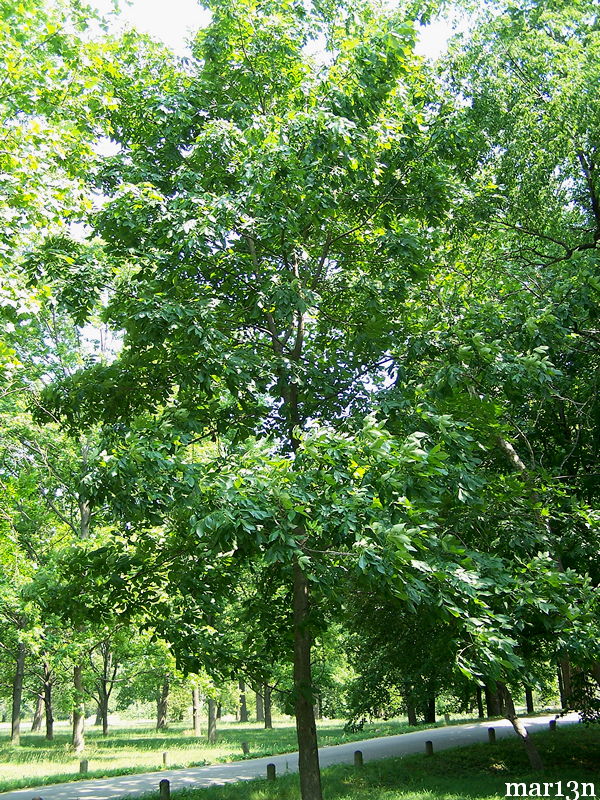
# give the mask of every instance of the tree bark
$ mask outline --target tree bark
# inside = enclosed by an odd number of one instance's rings
[[[271,689],[268,684],[264,684],[263,688],[264,708],[264,729],[272,729],[272,708]]]
[[[248,713],[246,697],[245,684],[243,680],[239,679],[238,683],[239,695],[239,721],[243,723],[248,722]]]
[[[570,707],[572,695],[572,670],[569,658],[565,656],[559,660],[559,672],[561,680],[559,684],[561,691],[561,705],[564,711]]]
[[[72,745],[76,753],[82,752],[85,748],[85,709],[83,679],[83,668],[81,664],[76,664],[73,671],[73,681],[75,692],[72,727]],[[80,491],[78,502],[79,516],[79,535],[81,540],[86,540],[90,538],[91,515],[91,505],[89,501]],[[87,440],[82,446],[81,457],[82,472],[87,472],[89,443]]]
[[[52,692],[53,684],[51,671],[47,663],[44,663],[44,698],[45,720],[46,733],[45,738],[48,742],[54,739],[54,733],[53,729],[54,721],[53,713]]]
[[[557,679],[558,683],[559,693],[561,704],[561,708],[565,708],[566,706],[563,682],[562,679],[562,673],[559,664],[557,667]]]
[[[83,681],[83,667],[79,664],[74,667],[73,674],[73,681],[75,693],[73,713],[72,744],[76,753],[82,752],[85,747],[85,734],[84,730],[85,720],[85,711]]]
[[[90,537],[91,527],[91,519],[92,507],[90,501],[80,490],[78,501],[79,519],[79,535],[82,540],[86,540]],[[81,457],[81,468],[83,473],[86,473],[88,468],[88,459],[90,442],[87,441],[82,444]]]
[[[423,714],[424,722],[428,724],[434,724],[436,721],[436,702],[435,697],[430,697],[423,704]]]
[[[116,681],[120,666],[111,648],[110,639],[105,639],[99,646],[98,651],[102,658],[102,664],[101,671],[97,671],[98,677],[96,682],[98,695],[98,710],[95,724],[101,724],[103,736],[108,735],[109,719],[109,707],[110,699]]]
[[[314,707],[314,713],[315,717],[318,721],[322,719],[322,705],[320,696],[317,696],[315,700]]]
[[[42,726],[44,706],[44,699],[43,694],[38,694],[36,698],[36,706],[32,722],[31,732],[39,732]]]
[[[217,705],[214,699],[210,698],[208,700],[208,721],[207,738],[209,743],[215,743],[216,739],[217,732],[216,723],[216,707]]]
[[[19,643],[17,649],[17,654],[15,668],[15,672],[12,689],[11,735],[11,744],[14,746],[20,746],[20,730],[22,699],[25,665],[27,649],[25,643]]]
[[[482,688],[478,686],[476,690],[476,697],[478,713],[478,718],[483,719],[485,715],[484,713],[483,698]]]
[[[311,666],[311,636],[308,629],[309,615],[309,585],[306,576],[296,558],[293,567],[293,615],[294,637],[294,692],[299,761],[300,787],[302,800],[322,800],[322,794],[316,726],[314,714],[314,703]]]
[[[90,532],[91,506],[87,500],[81,500],[79,504],[80,516],[80,535],[83,540],[89,538]]]
[[[260,692],[256,691],[255,693],[256,697],[256,722],[264,722],[265,718],[264,701],[263,696]]]
[[[195,684],[192,689],[192,712],[194,735],[198,738],[201,734],[200,700],[199,688]]]
[[[100,694],[98,710],[101,718],[102,730],[103,736],[107,736],[108,732],[109,700],[109,695],[104,686],[100,687]]]
[[[488,718],[494,717],[502,715],[501,704],[500,698],[498,692],[490,684],[486,683],[485,686],[485,696],[487,715]]]
[[[600,686],[600,662],[596,661],[593,665],[591,671],[591,673],[595,680],[598,685]]]
[[[322,800],[322,793],[317,735],[314,711],[314,695],[312,681],[311,654],[312,639],[309,627],[310,603],[309,582],[298,560],[295,556],[293,562],[293,637],[294,645],[293,678],[301,800]],[[283,367],[280,374],[280,384],[284,415],[286,419],[291,450],[295,453],[300,445],[296,430],[302,423],[300,408],[299,388],[290,371]],[[295,334],[293,346],[289,351],[289,360],[298,362],[302,355],[304,336],[304,311],[298,311],[295,321]],[[283,355],[283,346],[277,335],[275,326],[271,319],[271,332],[274,353],[278,356]],[[301,523],[294,531],[296,539],[300,545],[306,537],[306,531]],[[251,240],[252,258],[256,260],[253,240]]]
[[[408,721],[409,726],[417,726],[418,724],[415,704],[412,699],[406,698],[406,706]]]
[[[508,688],[505,684],[497,682],[498,695],[503,715],[511,722],[516,733],[522,741],[528,756],[531,768],[536,771],[543,771],[543,763],[536,746],[533,742],[521,720],[517,717],[512,696]]]
[[[534,713],[533,694],[531,687],[525,686],[525,693],[526,709],[528,714]]]
[[[161,687],[157,696],[157,721],[156,730],[162,730],[167,727],[168,717],[168,702],[170,687],[170,681],[169,676],[165,676]]]

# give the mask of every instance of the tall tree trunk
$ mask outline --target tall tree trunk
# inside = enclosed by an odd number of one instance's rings
[[[156,730],[162,730],[167,727],[168,715],[168,703],[170,687],[170,681],[169,676],[165,676],[161,687],[157,696],[157,721]]]
[[[92,519],[92,505],[86,496],[80,493],[77,505],[79,506],[79,539],[89,539]],[[89,447],[89,443],[85,442],[81,449],[81,467],[83,472],[87,471]]]
[[[521,740],[524,746],[528,756],[531,768],[536,771],[543,770],[543,763],[536,746],[533,742],[521,720],[517,717],[512,696],[508,688],[505,684],[498,682],[497,689],[503,715],[511,722],[515,731]]]
[[[483,698],[482,688],[478,686],[476,689],[476,697],[478,713],[478,718],[483,719],[485,715],[484,713]]]
[[[423,703],[423,707],[422,709],[424,722],[428,724],[434,724],[436,721],[436,702],[435,697],[430,697]]]
[[[272,695],[271,688],[268,684],[264,684],[263,688],[264,708],[264,729],[272,729]]]
[[[317,734],[314,712],[314,698],[311,662],[312,637],[310,630],[310,599],[309,582],[298,560],[295,556],[293,562],[293,685],[298,751],[300,790],[302,800],[322,800],[322,793]],[[300,445],[297,430],[301,425],[299,385],[285,367],[280,374],[281,397],[288,428],[289,443],[292,451],[296,453]],[[304,336],[304,312],[299,310],[295,322],[295,334],[293,347],[289,352],[290,361],[299,361],[302,356]],[[271,331],[274,351],[277,355],[282,355],[282,346],[273,327]],[[300,523],[294,530],[296,540],[301,544],[306,538],[306,530]],[[254,249],[251,256],[256,259]]]
[[[534,713],[533,693],[531,687],[527,686],[525,688],[525,695],[526,707],[527,713],[531,714]]]
[[[82,752],[85,748],[85,707],[83,685],[83,668],[81,664],[77,664],[74,668],[73,675],[73,680],[75,692],[72,728],[72,745],[76,753]],[[91,505],[88,499],[80,492],[78,501],[79,517],[79,535],[82,540],[87,540],[90,536],[91,512]],[[81,456],[82,471],[86,472],[88,462],[89,442],[85,441],[82,445]]]
[[[95,720],[93,725],[99,727],[102,723],[102,717],[101,704],[99,701],[97,705]]]
[[[48,742],[54,739],[54,733],[53,729],[54,721],[53,713],[52,690],[53,685],[52,680],[52,673],[47,663],[44,663],[44,698],[45,720],[46,733],[45,738]]]
[[[101,686],[100,689],[100,694],[99,711],[101,719],[102,729],[102,736],[108,736],[109,718],[109,694],[105,686]]]
[[[200,700],[199,687],[195,684],[192,689],[192,714],[194,735],[198,738],[201,734]]]
[[[316,720],[322,720],[322,703],[321,696],[319,695],[315,698],[314,709],[314,713]]]
[[[566,700],[565,696],[561,670],[559,664],[557,667],[557,677],[561,707],[563,710],[566,706]]]
[[[73,747],[76,753],[82,752],[85,747],[85,735],[84,731],[85,717],[84,691],[83,688],[83,667],[79,664],[74,667],[73,674],[73,681],[75,692],[73,715],[72,742]]]
[[[309,616],[309,586],[306,575],[295,558],[293,569],[293,615],[294,637],[294,664],[293,671],[297,737],[298,741],[300,787],[302,800],[322,800],[322,794],[316,726],[314,714],[311,663],[311,636],[308,628]]]
[[[246,697],[245,684],[243,680],[239,679],[238,683],[239,695],[239,721],[243,723],[248,722],[248,713]]]
[[[102,726],[102,732],[104,737],[108,734],[109,720],[109,709],[110,699],[119,670],[119,662],[115,657],[111,647],[110,639],[106,639],[100,644],[99,651],[102,657],[102,670],[98,677],[97,683],[98,699],[98,713],[96,723],[99,715]]]
[[[79,520],[79,533],[81,539],[88,539],[90,535],[91,511],[91,504],[86,498],[81,497],[78,503],[80,515]],[[83,462],[84,468],[87,464],[87,447],[86,445]]]
[[[406,706],[408,721],[409,726],[418,726],[416,707],[412,699],[408,698],[406,700]]]
[[[110,698],[119,669],[119,665],[112,652],[109,640],[105,640],[100,647],[100,651],[102,655],[102,674],[99,676],[98,685],[99,709],[101,717],[103,736],[107,736],[109,723],[109,706]]]
[[[25,665],[27,649],[25,643],[19,643],[17,649],[17,654],[15,668],[15,672],[12,689],[11,737],[11,742],[13,746],[20,746],[20,728],[22,699]]]
[[[559,672],[561,680],[559,686],[561,686],[561,705],[564,710],[566,710],[571,706],[572,690],[572,668],[569,658],[565,656],[560,659],[559,664]]]
[[[487,713],[487,718],[502,716],[501,703],[499,695],[496,689],[490,684],[486,682],[485,687],[485,697]]]
[[[265,718],[264,703],[263,695],[259,692],[255,690],[256,702],[256,722],[264,722]]]
[[[215,700],[209,697],[208,700],[208,721],[207,738],[209,743],[215,743],[217,734],[216,721],[217,718],[216,713],[216,704]]]
[[[31,732],[39,732],[42,726],[44,706],[44,701],[43,694],[38,694],[36,698],[36,706],[32,722]]]
[[[220,720],[222,716],[222,705],[219,701],[216,706],[216,711],[215,716],[217,720]]]

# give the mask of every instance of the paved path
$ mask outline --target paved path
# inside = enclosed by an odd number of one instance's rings
[[[45,800],[111,800],[139,795],[150,792],[157,793],[159,781],[166,777],[171,783],[171,789],[197,788],[265,777],[267,763],[275,763],[278,774],[297,771],[298,765],[297,753],[293,753],[209,766],[171,770],[127,776],[59,784],[0,793],[0,800],[30,800],[35,797],[41,797]],[[322,767],[340,763],[352,763],[354,750],[361,750],[365,761],[424,752],[425,740],[431,740],[436,750],[487,741],[487,727],[495,727],[497,738],[515,735],[509,722],[505,720],[490,722],[477,722],[347,743],[320,748],[320,762]],[[550,719],[554,719],[556,715],[546,715],[523,720],[529,730],[538,730],[547,728]],[[559,720],[558,725],[577,722],[577,715],[571,714]]]

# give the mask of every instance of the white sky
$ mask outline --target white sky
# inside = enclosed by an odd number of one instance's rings
[[[126,25],[132,26],[162,41],[179,54],[186,54],[186,42],[197,29],[206,25],[209,19],[209,13],[198,4],[197,0],[132,0],[128,5],[124,4],[119,19]],[[434,58],[441,53],[451,32],[447,23],[439,22],[431,25],[423,32],[417,50],[420,54]],[[106,14],[112,10],[112,0],[92,0],[93,5]]]
[[[186,42],[197,29],[206,25],[209,19],[209,14],[205,9],[201,8],[197,0],[133,0],[129,2],[121,0],[122,9],[119,17],[126,26],[130,26],[149,34],[155,38],[161,40],[179,54],[184,54],[186,50]],[[91,0],[91,4],[105,14],[112,11],[112,0]]]

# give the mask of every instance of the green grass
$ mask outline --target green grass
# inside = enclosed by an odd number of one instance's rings
[[[258,723],[245,724],[223,723],[219,725],[218,740],[214,745],[208,745],[205,737],[197,738],[182,724],[171,725],[166,731],[157,732],[154,728],[134,725],[113,728],[105,738],[97,728],[90,727],[86,733],[86,752],[79,756],[71,751],[69,731],[64,727],[57,727],[54,742],[46,742],[42,734],[24,734],[21,738],[21,747],[11,747],[8,733],[0,734],[0,792],[20,788],[92,778],[147,772],[162,769],[162,751],[169,752],[169,767],[188,767],[243,759],[242,742],[246,741],[251,749],[248,757],[258,757],[295,751],[297,747],[295,727],[291,721],[277,721],[273,730],[266,730]],[[365,725],[364,730],[354,733],[346,732],[341,721],[325,721],[319,724],[319,741],[322,746],[417,730],[400,721],[381,722]],[[79,762],[82,757],[89,760],[89,772],[84,776],[79,775]]]
[[[553,733],[539,733],[534,736],[546,765],[543,775],[531,772],[522,746],[518,740],[502,740],[493,745],[483,744],[443,751],[430,758],[421,755],[366,763],[359,771],[350,766],[335,766],[322,771],[325,800],[498,800],[505,797],[505,782],[521,781],[554,783],[562,779],[564,795],[574,797],[565,786],[566,781],[595,782],[596,796],[600,795],[600,728],[588,729],[581,726],[572,726]],[[198,790],[184,790],[173,793],[173,800],[299,800],[298,775],[285,775],[270,783],[263,780]]]

